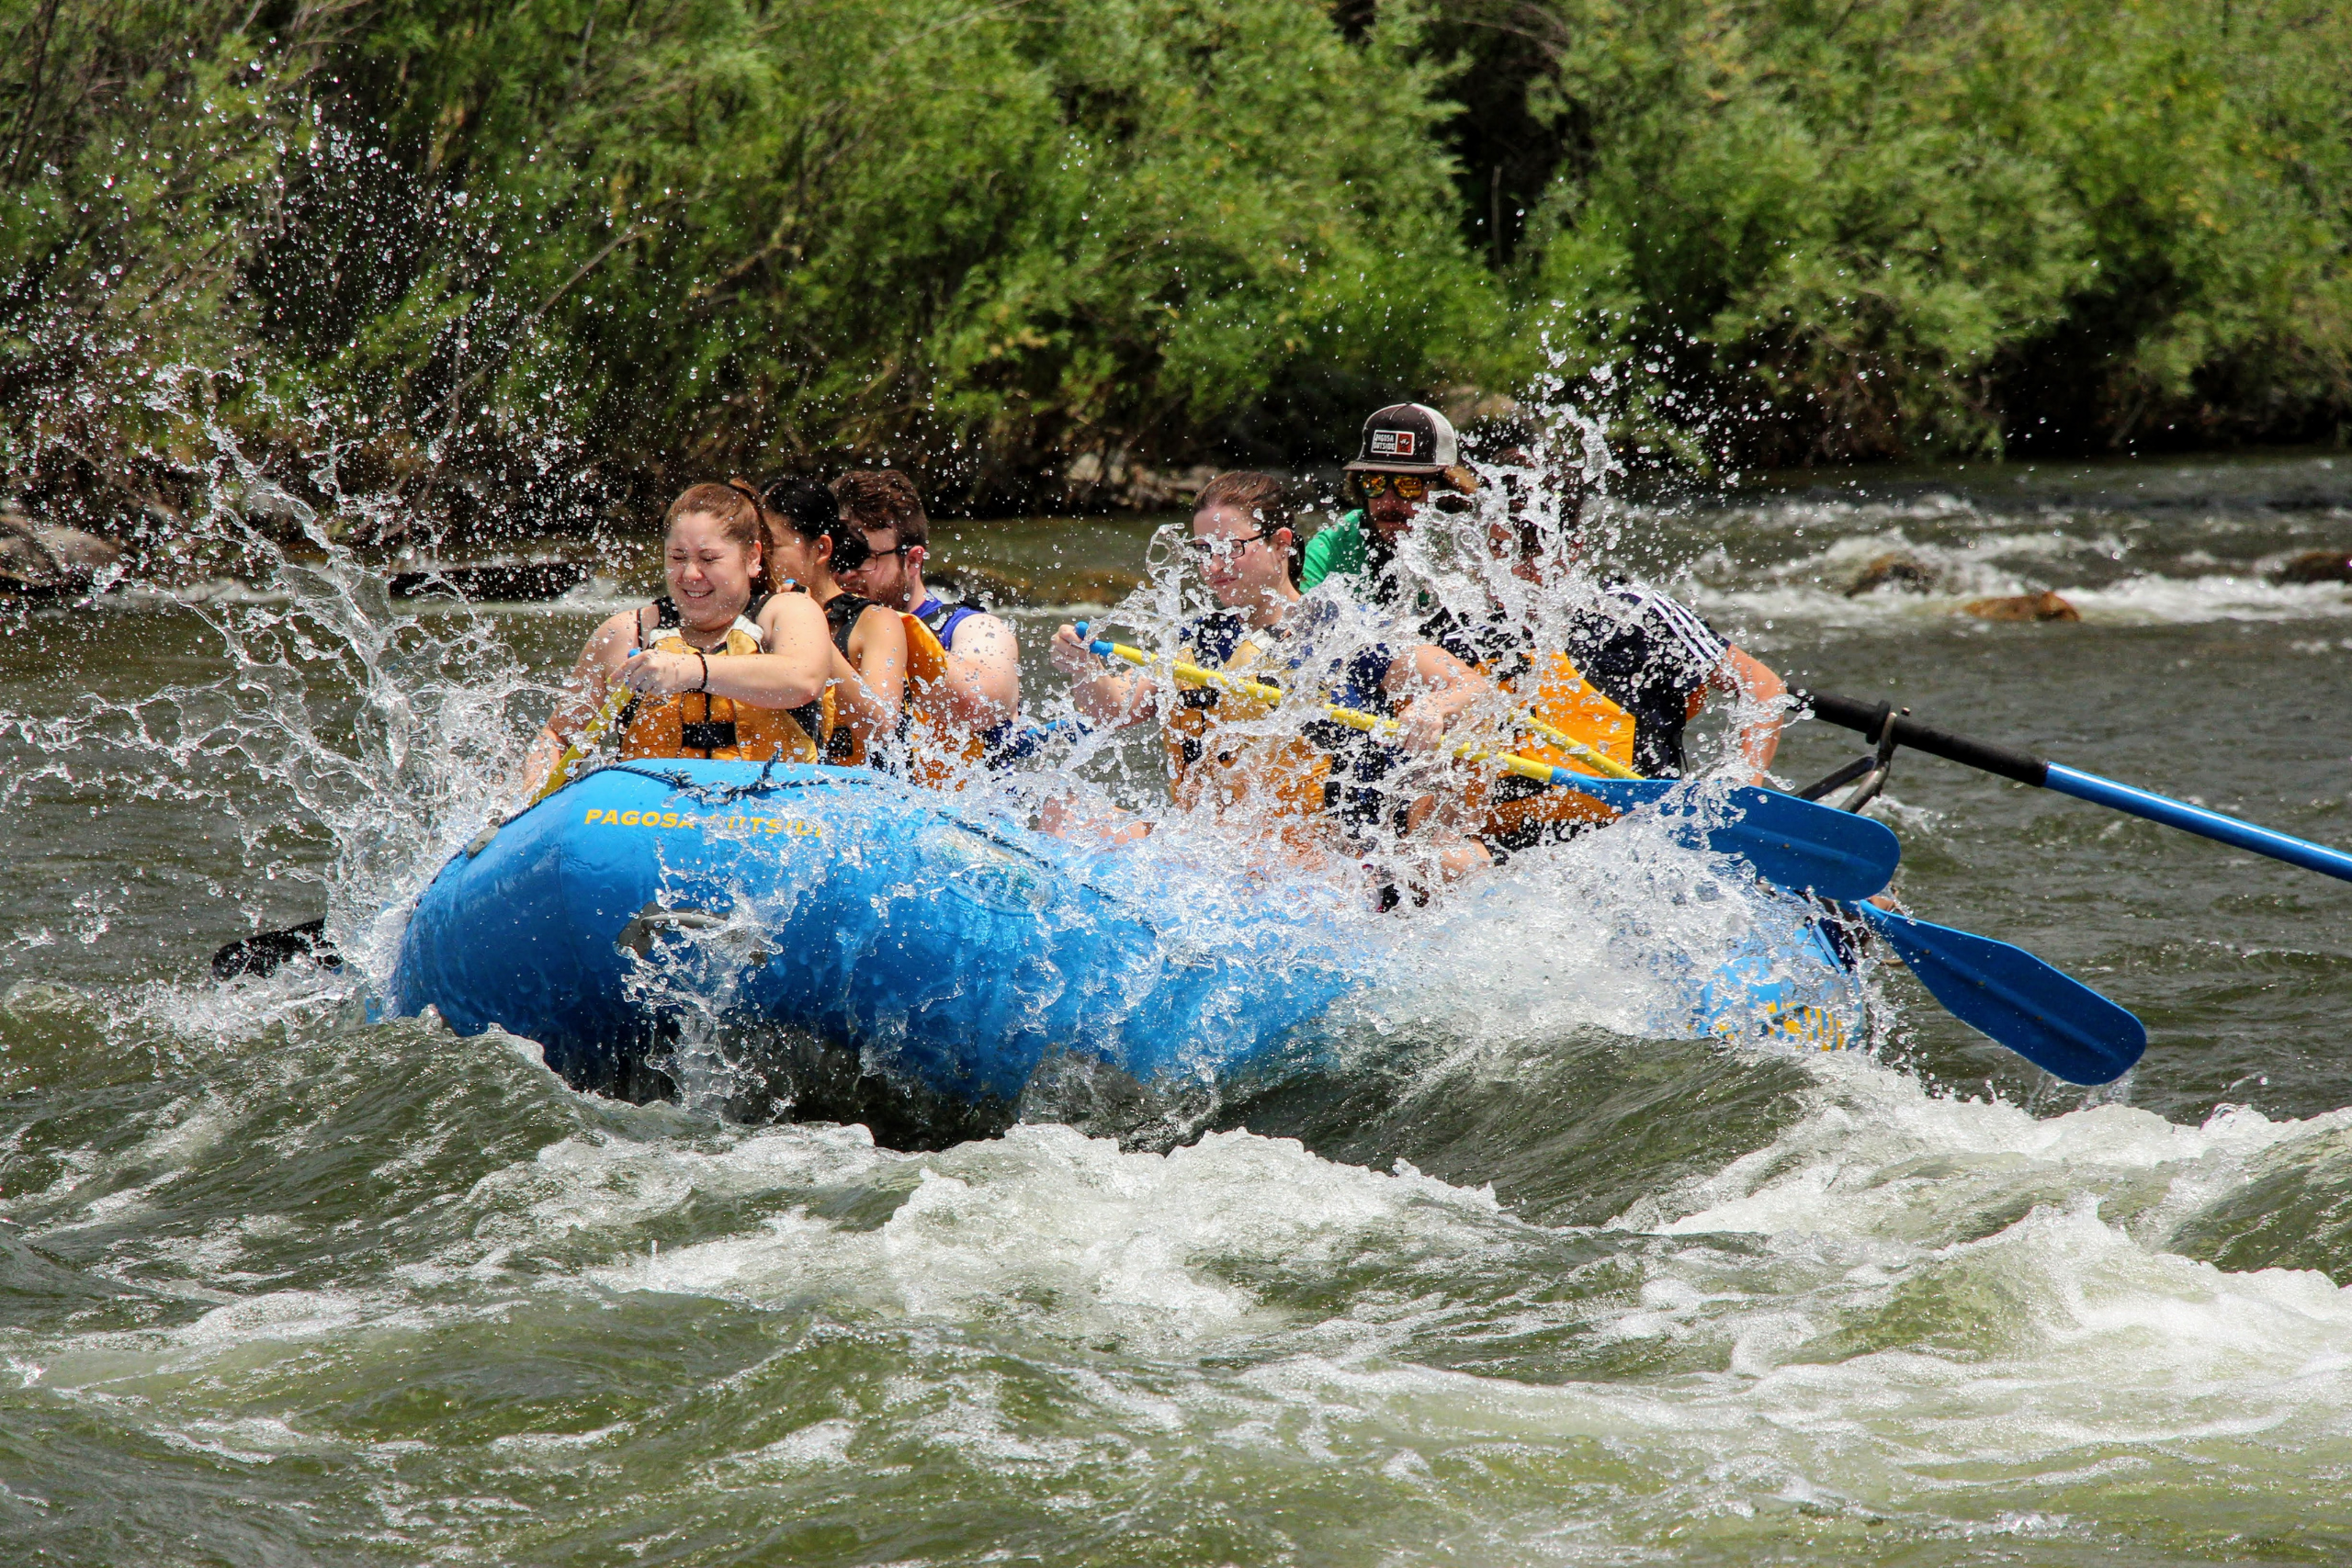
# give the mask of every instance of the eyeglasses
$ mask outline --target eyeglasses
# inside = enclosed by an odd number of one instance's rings
[[[1259,532],[1246,536],[1190,536],[1183,540],[1182,547],[1196,561],[1237,554],[1249,544],[1266,538],[1266,531],[1261,528]]]
[[[1363,494],[1368,500],[1377,498],[1393,486],[1399,498],[1408,502],[1419,502],[1430,493],[1430,484],[1424,477],[1379,473],[1359,473],[1355,478]]]

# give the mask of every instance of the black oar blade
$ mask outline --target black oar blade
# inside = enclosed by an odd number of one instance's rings
[[[1653,803],[1686,831],[1685,841],[1747,861],[1765,880],[1785,888],[1849,903],[1866,898],[1886,887],[1899,860],[1900,841],[1883,823],[1774,791],[1742,785],[1729,792],[1730,811],[1718,822],[1692,789],[1679,781],[1590,778],[1561,772],[1566,785],[1625,813]]]
[[[290,962],[307,960],[330,968],[340,967],[340,956],[323,936],[323,918],[282,930],[262,932],[222,946],[211,958],[211,971],[215,979],[224,981],[244,976],[267,976]]]
[[[2119,1077],[2139,1060],[2146,1047],[2146,1029],[2132,1013],[2036,956],[2007,943],[1860,904],[1854,908],[1883,934],[1928,990],[1955,1017],[2064,1081],[2085,1085],[2103,1084]]]

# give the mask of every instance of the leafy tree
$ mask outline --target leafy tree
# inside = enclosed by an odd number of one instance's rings
[[[1579,363],[1664,364],[1661,385],[1704,390],[1682,400],[1732,412],[1733,446],[1778,461],[2044,446],[2066,447],[2330,433],[2346,398],[2345,51],[2352,23],[2340,7],[2309,2],[2232,9],[2180,0],[1981,6],[1948,0],[1668,0],[1631,8],[1605,0],[1546,0],[1468,14],[1487,28],[1542,42],[1510,109],[1552,130],[1561,150],[1513,281],[1530,319],[1548,324]]]
[[[0,0],[0,466],[40,505],[175,512],[277,490],[367,530],[469,513],[557,525],[713,473],[904,462],[952,506],[1061,504],[1068,477],[1134,464],[1329,461],[1371,404],[1408,394],[1470,403],[1553,372],[1612,415],[1622,442],[1699,464],[2334,437],[2351,400],[2349,13],[2321,0],[1455,0],[1302,6],[1291,0]]]

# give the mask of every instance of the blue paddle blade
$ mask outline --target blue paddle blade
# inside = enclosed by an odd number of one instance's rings
[[[1881,822],[1778,792],[1743,785],[1730,791],[1728,813],[1706,812],[1699,797],[1678,781],[1600,779],[1555,769],[1555,782],[1625,812],[1654,804],[1679,828],[1685,841],[1747,861],[1764,879],[1782,887],[1844,902],[1862,900],[1886,887],[1899,860],[1899,840]]]
[[[2107,1084],[2129,1070],[2145,1052],[2146,1032],[2140,1021],[2123,1008],[2015,945],[1886,911],[1864,903],[1853,908],[1880,931],[1934,997],[1956,1018],[2059,1078],[2080,1085]]]

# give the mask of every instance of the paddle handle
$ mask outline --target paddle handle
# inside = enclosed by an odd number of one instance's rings
[[[1466,761],[1493,762],[1516,775],[1546,784],[1573,787],[1581,776],[1564,769],[1464,742],[1451,747],[1452,755]],[[1342,725],[1382,739],[1394,739],[1403,728],[1397,722],[1331,705],[1322,705],[1323,716]]]
[[[623,682],[610,694],[603,705],[563,752],[539,788],[525,805],[525,810],[548,797],[569,783],[572,770],[616,719],[621,712],[638,694]]]
[[[1627,780],[1640,780],[1644,776],[1530,713],[1521,712],[1513,716],[1514,721],[1562,750],[1592,767],[1606,776]]]
[[[1453,746],[1452,754],[1467,761],[1493,761],[1511,773],[1550,785],[1574,787],[1580,776],[1569,771],[1510,754],[1498,753],[1468,742]],[[1182,660],[1164,660],[1176,678],[1210,686],[1272,705],[1280,702],[1282,692],[1278,687],[1215,671]],[[1346,727],[1390,739],[1402,728],[1396,721],[1328,704],[1320,705],[1323,716]],[[1147,669],[1156,661],[1151,654],[1131,646],[1096,639],[1087,645],[1097,656],[1120,660]],[[1082,622],[1074,628],[1082,637],[1087,629]]]
[[[1842,696],[1798,692],[1793,694],[1818,719],[1860,732],[1875,742],[1883,738],[1885,725],[1892,722],[1895,743],[2037,787],[2043,786],[2049,763],[2021,752],[1939,729],[1894,712],[1890,705],[1866,703]]]
[[[2352,882],[2352,854],[2005,748],[1947,732],[1893,713],[1890,707],[1828,694],[1794,693],[1820,719],[1879,739],[1889,723],[1896,743],[1989,773],[2056,792],[2337,878]]]

